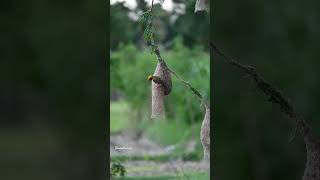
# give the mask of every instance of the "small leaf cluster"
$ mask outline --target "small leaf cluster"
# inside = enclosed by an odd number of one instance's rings
[[[145,12],[140,16],[139,22],[141,22],[144,26],[145,30],[144,31],[144,37],[146,41],[152,41],[153,37],[153,27],[152,23],[153,19],[152,12],[153,11],[149,10]]]
[[[125,167],[120,163],[113,163],[110,169],[110,175],[111,177],[115,177],[119,176],[124,177],[126,172]]]
[[[143,35],[145,40],[151,43],[151,54],[155,51],[156,47],[154,41],[154,34],[153,21],[153,17],[152,12],[151,10],[147,10],[140,16],[139,21],[139,22],[143,24],[144,28],[144,33]]]

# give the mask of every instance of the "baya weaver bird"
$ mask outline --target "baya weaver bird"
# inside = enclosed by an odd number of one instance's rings
[[[147,79],[150,81],[152,81],[157,84],[161,84],[163,86],[164,90],[164,94],[167,95],[169,94],[171,90],[170,86],[171,85],[165,82],[158,76],[149,75]]]

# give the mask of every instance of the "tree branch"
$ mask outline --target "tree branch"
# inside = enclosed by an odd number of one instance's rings
[[[265,81],[263,77],[257,72],[255,68],[249,65],[244,65],[240,63],[234,59],[229,57],[222,52],[213,42],[212,43],[211,41],[210,46],[213,52],[220,56],[224,59],[226,63],[238,68],[239,69],[246,73],[247,75],[253,79],[255,84],[259,90],[263,92],[265,95],[269,97],[269,101],[273,103],[279,104],[281,111],[283,112],[291,119],[295,122],[297,128],[304,138],[308,138],[311,134],[311,128],[309,124],[297,113],[294,111],[293,107],[289,102],[286,97],[282,94],[280,90],[279,90]]]

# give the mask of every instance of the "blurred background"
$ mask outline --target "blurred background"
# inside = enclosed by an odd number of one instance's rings
[[[183,84],[173,77],[173,88],[171,94],[165,98],[165,104],[166,120],[154,121],[150,120],[151,110],[151,82],[147,80],[148,75],[153,74],[157,63],[155,54],[151,54],[151,49],[143,38],[144,27],[138,21],[140,15],[150,8],[151,0],[142,0],[120,1],[110,1],[110,112],[110,165],[121,163],[125,169],[127,178],[141,179],[145,178],[154,179],[175,179],[179,178],[204,179],[209,179],[208,166],[202,163],[203,151],[200,141],[200,129],[204,114],[203,110],[196,98]],[[160,46],[160,51],[168,66],[199,90],[206,100],[210,101],[210,67],[209,42],[209,13],[205,12],[194,14],[195,1],[165,0],[161,6],[156,0],[153,8],[156,44]],[[115,150],[115,146],[131,146],[133,150]]]
[[[36,0],[26,1],[15,0],[11,1],[0,1],[0,16],[1,24],[0,37],[1,41],[0,46],[0,143],[0,180],[14,180],[59,179],[63,180],[78,179],[106,179],[106,172],[104,163],[105,155],[105,142],[106,130],[105,111],[107,95],[105,85],[106,51],[106,9],[107,5],[97,1],[70,1]]]
[[[227,54],[238,59],[241,63],[254,65],[268,82],[279,88],[289,98],[294,107],[312,126],[315,133],[319,136],[320,132],[319,110],[320,106],[320,85],[317,79],[320,75],[318,68],[320,66],[318,45],[320,38],[320,20],[319,1],[295,1],[279,0],[261,1],[247,0],[243,1],[225,0],[211,2],[211,37]],[[302,138],[298,133],[293,141],[289,143],[294,127],[288,118],[280,112],[279,107],[270,103],[239,70],[224,63],[222,59],[214,55],[212,59],[213,86],[214,128],[214,152],[213,156],[214,162],[215,179],[224,180],[273,180],[277,179],[286,180],[298,180],[302,178],[306,161],[306,153]]]

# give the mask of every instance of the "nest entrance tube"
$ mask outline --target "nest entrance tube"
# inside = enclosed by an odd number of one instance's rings
[[[162,60],[158,62],[157,66],[153,75],[152,88],[151,86],[152,94],[152,100],[151,115],[151,119],[161,119],[165,118],[164,103],[164,97],[170,93],[172,88],[171,75],[164,61]]]
[[[162,86],[160,85],[162,84],[157,84],[153,82],[152,83],[152,106],[151,119],[163,119],[165,117],[164,110],[164,91]]]

